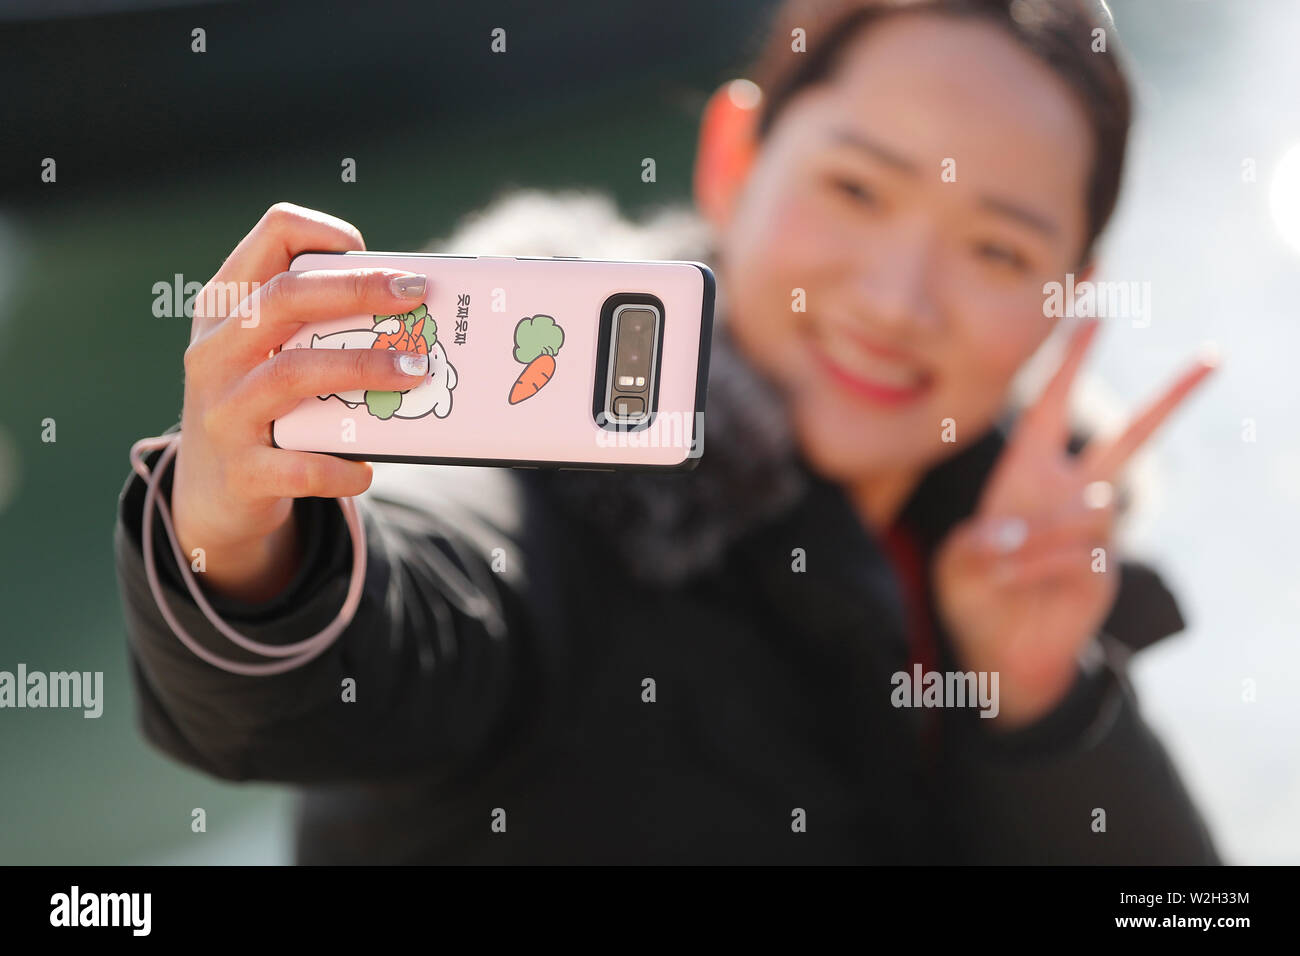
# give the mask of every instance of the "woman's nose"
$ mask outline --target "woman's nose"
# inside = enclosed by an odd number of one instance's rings
[[[875,324],[924,331],[937,329],[939,317],[935,303],[934,264],[939,251],[937,237],[932,230],[921,225],[906,230],[898,231],[866,250],[857,264],[856,299],[861,318]]]

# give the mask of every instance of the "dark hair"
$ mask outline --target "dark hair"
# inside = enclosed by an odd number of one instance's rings
[[[803,88],[829,80],[848,41],[868,25],[900,12],[931,12],[964,17],[978,17],[998,25],[1069,84],[1085,108],[1095,136],[1095,149],[1086,203],[1087,221],[1083,257],[1086,261],[1094,243],[1113,212],[1119,192],[1132,109],[1128,80],[1111,46],[1115,40],[1107,14],[1097,14],[1100,0],[787,0],[777,10],[751,77],[764,92],[756,135],[764,137],[792,96]],[[1093,52],[1093,30],[1107,29],[1105,53]],[[805,31],[806,51],[792,51],[792,31],[798,27]]]

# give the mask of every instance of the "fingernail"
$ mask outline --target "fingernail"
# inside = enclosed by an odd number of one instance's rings
[[[429,370],[429,360],[428,355],[410,352],[399,353],[398,365],[403,373],[413,376],[425,376]]]
[[[1005,554],[1017,550],[1026,540],[1028,533],[1028,526],[1026,520],[1016,517],[1007,517],[994,520],[985,525],[980,535],[982,545],[989,550]]]
[[[420,298],[424,296],[427,285],[427,278],[421,275],[410,274],[393,277],[389,283],[390,289],[395,296],[407,298]]]
[[[1114,497],[1113,487],[1109,481],[1099,480],[1087,484],[1083,491],[1083,499],[1085,507],[1091,509],[1102,509],[1107,507],[1112,501]]]

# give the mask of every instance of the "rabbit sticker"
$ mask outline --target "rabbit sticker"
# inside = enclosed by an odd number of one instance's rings
[[[310,348],[363,349],[389,349],[427,354],[429,358],[429,373],[422,384],[401,392],[389,391],[356,390],[318,396],[322,401],[335,397],[351,408],[364,404],[371,415],[382,420],[393,418],[410,419],[424,417],[431,412],[438,418],[446,418],[452,409],[452,393],[457,384],[457,374],[436,335],[436,323],[424,303],[416,309],[401,315],[375,316],[372,328],[341,331],[325,335],[312,335]]]

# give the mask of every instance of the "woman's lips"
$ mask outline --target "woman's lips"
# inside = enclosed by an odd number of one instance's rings
[[[897,406],[916,400],[929,391],[932,383],[932,375],[910,364],[883,356],[892,353],[887,350],[874,348],[868,351],[851,346],[840,337],[832,333],[828,340],[818,336],[812,337],[808,344],[815,361],[837,385],[854,397],[887,406]]]

